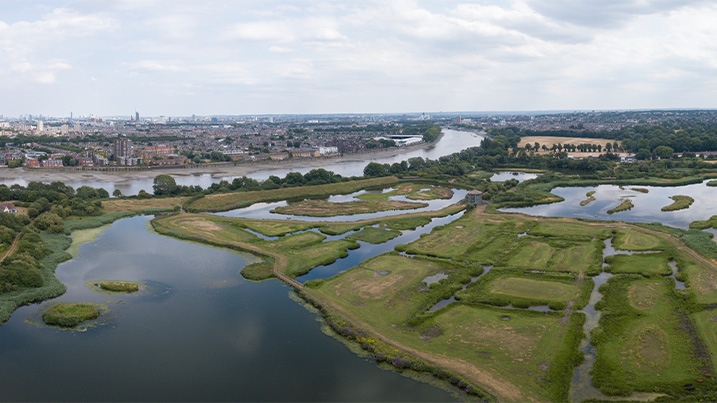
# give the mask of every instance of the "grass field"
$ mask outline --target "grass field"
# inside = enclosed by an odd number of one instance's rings
[[[511,257],[507,260],[507,264],[514,267],[519,267],[525,269],[538,270],[542,270],[546,269],[548,263],[556,251],[548,243],[539,241],[529,241],[527,242],[518,242],[522,245],[511,253]]]
[[[272,212],[276,213],[301,216],[324,217],[372,213],[385,211],[402,210],[410,210],[429,206],[428,204],[422,203],[398,201],[354,201],[337,203],[329,202],[325,200],[306,200],[289,204],[290,205],[275,208]]]
[[[613,246],[615,249],[631,251],[650,251],[663,250],[666,248],[666,244],[655,236],[642,232],[631,230],[620,230],[615,233],[613,240]]]
[[[343,182],[316,186],[294,187],[260,191],[235,192],[229,193],[213,194],[197,200],[190,204],[189,208],[201,211],[224,211],[247,206],[259,202],[265,202],[324,197],[336,194],[346,194],[355,192],[362,189],[374,187],[387,187],[398,183],[398,179],[394,177],[377,178]]]
[[[348,239],[361,241],[373,244],[380,244],[388,241],[400,235],[400,231],[383,228],[367,227],[358,232],[348,236]]]
[[[511,270],[494,269],[485,275],[474,285],[456,293],[456,297],[461,301],[470,304],[488,304],[498,306],[505,306],[509,305],[520,308],[527,308],[531,306],[547,305],[556,310],[562,310],[571,302],[580,307],[586,303],[594,283],[590,280],[578,282],[576,274],[558,273],[539,273]]]
[[[246,228],[269,237],[278,236],[309,229],[314,227],[314,225],[309,223],[305,223],[283,220],[261,220],[245,219],[240,222],[237,222],[236,225]]]
[[[103,213],[107,214],[137,211],[151,209],[163,209],[170,211],[176,207],[174,206],[180,206],[190,197],[181,197],[159,198],[154,198],[146,199],[130,198],[110,199],[102,202]]]
[[[671,274],[672,271],[668,264],[670,257],[664,253],[657,253],[653,254],[616,255],[606,257],[605,261],[610,265],[605,268],[605,271],[615,274],[637,274],[651,276],[663,276]]]
[[[512,400],[519,401],[528,397],[540,400],[546,399],[552,394],[542,381],[547,375],[556,354],[560,351],[568,326],[558,325],[561,317],[530,312],[454,305],[428,320],[415,326],[406,326],[413,315],[422,311],[424,295],[432,291],[421,288],[422,278],[440,272],[455,276],[455,271],[434,262],[391,255],[376,258],[354,269],[325,281],[315,292],[324,299],[347,310],[371,327],[380,329],[398,342],[428,353],[428,357],[446,357],[457,362],[471,363],[468,368],[476,373],[485,374],[482,380],[486,388],[512,389],[500,395],[504,398],[518,391]]]
[[[566,302],[577,297],[578,291],[576,286],[555,282],[530,279],[518,277],[507,277],[492,282],[490,286],[491,292],[510,296],[514,296],[531,299],[542,299],[560,302]]]
[[[702,376],[704,362],[696,358],[696,350],[690,334],[686,331],[684,319],[676,308],[676,302],[672,296],[672,283],[667,279],[652,280],[635,277],[617,276],[610,279],[603,289],[605,296],[600,309],[604,311],[599,330],[592,335],[597,348],[597,359],[593,374],[593,381],[603,391],[610,394],[626,395],[634,391],[666,393],[674,396],[684,392],[683,384],[693,383]]]

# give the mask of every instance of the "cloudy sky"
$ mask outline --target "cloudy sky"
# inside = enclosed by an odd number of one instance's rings
[[[671,108],[717,108],[717,2],[690,0],[382,0],[378,1],[264,0],[127,0],[107,1],[85,0],[44,1],[0,0],[0,115],[43,114],[52,116],[87,115],[129,115],[136,109],[144,116],[172,116],[224,114],[567,110]]]

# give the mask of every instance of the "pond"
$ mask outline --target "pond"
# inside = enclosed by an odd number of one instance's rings
[[[605,220],[612,220],[632,222],[657,222],[670,226],[686,229],[692,221],[709,219],[713,215],[717,215],[717,203],[713,202],[717,192],[717,188],[707,186],[706,181],[702,183],[675,187],[637,186],[630,186],[602,185],[594,187],[564,187],[552,189],[552,193],[565,198],[562,202],[523,208],[500,209],[505,212],[516,212],[539,216],[583,218]],[[667,212],[662,212],[661,208],[674,202],[669,196],[684,195],[692,197],[695,201],[689,209]],[[612,214],[606,212],[618,206],[624,198],[629,198],[634,206],[631,210]],[[586,195],[590,191],[594,191],[593,196],[596,200],[584,206],[579,205],[581,201],[588,199]]]
[[[0,329],[0,376],[3,386],[0,401],[169,401],[440,401],[453,400],[453,396],[444,390],[379,368],[373,361],[355,355],[340,342],[323,334],[320,316],[288,297],[294,291],[279,281],[256,283],[243,280],[239,273],[249,257],[157,235],[147,228],[149,217],[137,217],[117,221],[93,242],[81,245],[78,257],[59,266],[56,275],[68,288],[67,293],[54,301],[19,308]],[[40,311],[55,301],[88,301],[106,305],[111,311],[85,332],[55,329],[41,324]],[[148,289],[134,294],[109,296],[91,291],[85,285],[88,281],[118,279],[142,282]]]
[[[539,174],[522,172],[505,171],[503,172],[498,172],[494,174],[490,177],[490,182],[504,182],[508,180],[514,179],[518,181],[518,182],[522,182],[526,180],[537,178]]]

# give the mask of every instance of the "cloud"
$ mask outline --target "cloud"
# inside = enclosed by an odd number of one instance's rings
[[[246,0],[241,2],[172,0],[97,2],[82,0],[67,0],[61,8],[42,0],[30,6],[19,6],[0,21],[0,86],[6,94],[20,93],[43,83],[78,95],[74,101],[95,109],[101,104],[109,115],[133,105],[140,96],[147,104],[136,106],[166,115],[198,112],[197,101],[206,113],[376,111],[561,109],[679,105],[686,99],[693,105],[715,105],[717,72],[717,6],[706,0],[483,0],[479,2],[460,0],[331,1],[321,0]],[[186,94],[189,89],[196,96],[190,100],[178,96],[170,105],[183,110],[164,110],[167,94]]]

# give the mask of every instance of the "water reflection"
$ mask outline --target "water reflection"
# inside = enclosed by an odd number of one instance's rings
[[[243,280],[239,273],[245,262],[241,255],[157,235],[147,230],[147,216],[119,220],[93,242],[82,245],[78,257],[59,266],[56,274],[68,287],[67,293],[56,300],[97,302],[108,305],[111,311],[107,325],[90,329],[84,333],[60,331],[50,327],[32,325],[24,320],[38,314],[42,306],[34,305],[19,308],[0,329],[0,378],[3,384],[1,401],[325,401],[452,401],[452,396],[442,390],[378,368],[373,361],[356,356],[337,341],[322,334],[317,316],[286,296],[291,289],[277,281],[254,283]],[[145,283],[149,291],[111,297],[89,290],[84,284],[98,279],[122,279]]]
[[[513,179],[517,180],[518,182],[522,182],[526,180],[537,178],[539,174],[520,172],[512,172],[507,171],[503,172],[499,172],[494,174],[490,177],[490,181],[495,182],[502,182]]]
[[[467,191],[459,189],[453,189],[453,196],[449,199],[441,199],[422,201],[419,203],[425,203],[429,206],[408,210],[392,210],[374,213],[370,213],[325,217],[296,216],[288,214],[272,213],[271,211],[279,207],[283,207],[289,205],[286,201],[270,203],[257,203],[249,207],[222,212],[215,214],[220,216],[260,219],[297,219],[302,221],[319,222],[358,221],[411,213],[430,211],[436,211],[456,203],[464,199]],[[329,202],[361,201],[356,196],[366,193],[365,191],[361,191],[348,195],[335,195],[328,198]],[[393,196],[391,200],[398,200],[415,201],[406,199],[405,196]]]
[[[707,186],[706,181],[702,183],[675,187],[640,186],[639,188],[647,189],[648,193],[632,190],[635,186],[623,187],[612,185],[602,185],[594,187],[556,188],[551,192],[564,198],[563,202],[523,208],[500,209],[506,212],[518,212],[538,216],[583,218],[605,220],[616,220],[632,222],[657,222],[670,226],[687,229],[691,221],[705,220],[713,215],[717,215],[717,203],[712,202],[717,194],[717,188]],[[661,208],[674,202],[669,196],[684,195],[692,197],[695,201],[689,209],[667,212],[662,212]],[[631,210],[612,214],[606,212],[620,204],[620,198],[630,197],[634,205]],[[582,207],[579,202],[587,199],[586,192],[595,191],[593,195],[596,200]]]

